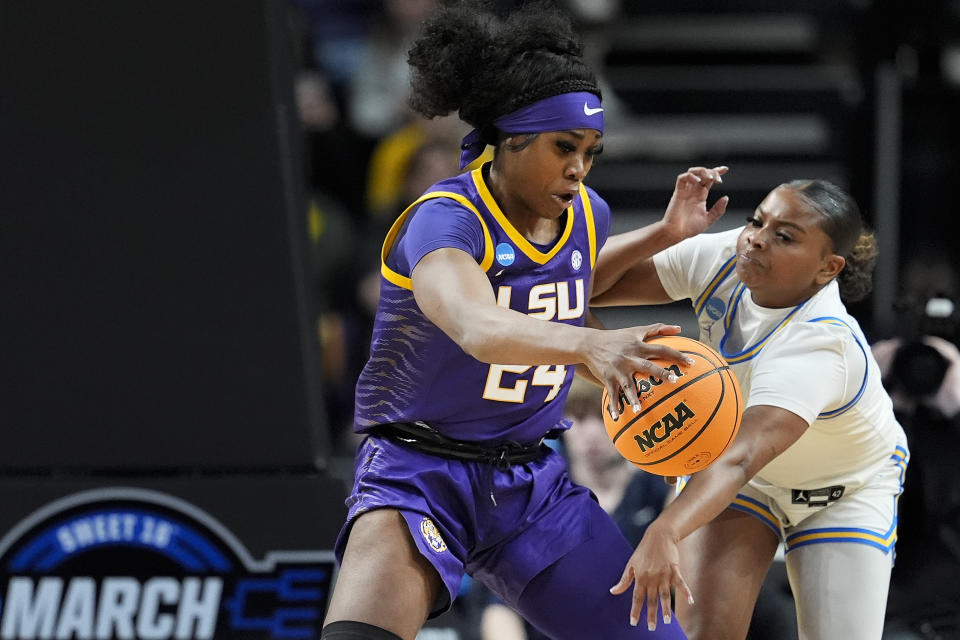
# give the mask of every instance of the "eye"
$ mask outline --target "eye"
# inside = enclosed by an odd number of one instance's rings
[[[761,227],[762,223],[759,218],[755,216],[748,216],[746,219],[747,223],[755,227]]]
[[[598,145],[597,147],[593,148],[588,151],[588,155],[593,158],[597,158],[603,153],[604,149],[603,145]]]
[[[576,146],[570,142],[563,140],[557,142],[558,147],[562,152],[568,153],[576,151]]]
[[[776,233],[777,237],[785,242],[792,242],[792,237],[788,234],[784,232],[781,231]]]

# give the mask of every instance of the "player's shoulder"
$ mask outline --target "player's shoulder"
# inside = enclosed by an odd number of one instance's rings
[[[860,348],[856,345],[863,343],[862,332],[854,319],[844,314],[822,315],[803,318],[790,322],[779,331],[775,341],[779,350],[787,349],[807,353],[818,351],[830,351],[843,354],[846,350]]]
[[[466,172],[446,178],[435,183],[425,190],[421,198],[430,197],[434,199],[445,198],[456,200],[460,197],[466,198],[467,200],[474,201],[478,198],[478,191],[472,177],[471,172]]]
[[[802,322],[796,324],[805,326],[814,331],[843,338],[853,337],[859,340],[864,340],[864,333],[855,317],[851,315],[842,301],[836,281],[831,281],[805,304],[805,309],[797,316]]]
[[[423,211],[465,213],[476,214],[478,210],[479,195],[475,186],[470,178],[469,173],[465,173],[436,182],[427,189],[423,193],[412,206],[417,212]]]
[[[742,226],[726,229],[716,229],[711,228],[688,240],[698,241],[703,244],[711,246],[727,248],[726,254],[732,255],[735,251],[737,240],[742,230]]]
[[[668,259],[694,279],[705,278],[710,282],[722,274],[732,273],[736,251],[739,228],[722,231],[706,231],[686,239],[667,248],[655,257],[658,265],[666,263]],[[690,271],[696,271],[696,276]]]

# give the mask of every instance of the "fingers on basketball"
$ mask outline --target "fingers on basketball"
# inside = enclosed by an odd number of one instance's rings
[[[646,372],[634,373],[633,380],[640,407],[637,412],[630,402],[624,402],[615,420],[606,410],[609,396],[605,388],[603,398],[604,420],[608,435],[621,455],[643,470],[662,476],[684,476],[704,469],[718,459],[736,435],[742,415],[742,399],[739,384],[725,359],[710,346],[690,338],[676,335],[651,337],[648,342],[661,343],[693,358],[693,364],[681,364],[658,361],[664,371],[676,375],[676,382],[669,382],[667,374],[653,375]]]

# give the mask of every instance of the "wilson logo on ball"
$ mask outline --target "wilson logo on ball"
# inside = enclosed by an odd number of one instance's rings
[[[650,376],[646,378],[634,377],[635,386],[637,390],[638,397],[642,398],[657,386],[663,384],[664,380],[655,376]],[[687,375],[675,364],[663,368],[672,372],[679,378]],[[622,413],[626,404],[626,399],[622,391],[618,399],[618,408],[620,413]]]
[[[651,376],[649,378],[637,380],[635,379],[638,392],[639,395],[643,395],[651,391],[656,386],[663,384],[663,379]],[[664,368],[674,373],[678,378],[682,377],[686,374],[680,369],[678,365],[674,364]]]
[[[657,362],[677,376],[677,381],[672,383],[656,376],[633,374],[640,405],[638,412],[626,403],[622,393],[617,399],[620,409],[618,418],[612,418],[608,412],[609,398],[607,391],[603,391],[602,414],[608,435],[621,455],[639,468],[658,475],[673,476],[687,475],[703,469],[715,462],[730,444],[738,431],[742,415],[742,399],[739,384],[729,365],[717,351],[702,342],[681,336],[655,336],[647,341],[666,345],[691,357],[695,364],[685,365],[669,362]]]

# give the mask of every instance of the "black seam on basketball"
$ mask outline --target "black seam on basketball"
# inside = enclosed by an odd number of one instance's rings
[[[665,401],[686,387],[708,376],[721,371],[729,366],[724,367],[718,367],[702,373],[693,379],[684,382],[680,387],[675,389],[662,397],[656,403],[645,408],[637,414],[616,433],[612,440],[615,445],[619,438],[632,424]]]
[[[651,462],[640,462],[627,458],[630,462],[640,467],[654,465],[661,463],[670,459],[680,453],[696,441],[702,433],[715,417],[719,409],[722,405],[726,390],[726,382],[721,374],[721,393],[717,403],[713,411],[698,433],[679,449],[671,454],[659,460]],[[726,371],[731,385],[736,384],[734,375],[729,365],[713,370],[720,372]],[[734,414],[738,416],[737,423],[739,429],[740,416],[739,418],[740,394],[735,392],[734,396],[736,405]],[[736,429],[725,444],[716,455],[714,459],[718,458],[727,448],[735,435]]]
[[[722,405],[726,390],[726,382],[721,374],[721,393],[714,411],[697,434],[678,450],[656,462],[643,463],[630,461],[639,466],[646,466],[666,461],[678,454],[695,442],[715,417],[716,413]],[[731,442],[737,430],[733,430],[725,445],[716,453],[715,459],[719,457],[724,452]],[[740,394],[734,392],[734,398],[736,406],[736,410],[735,415],[738,416],[737,425],[738,429],[740,420],[739,416]],[[721,369],[727,372],[727,377],[734,377],[729,365]]]
[[[716,404],[711,414],[694,436],[687,441],[688,442],[672,453],[658,460],[650,462],[638,462],[629,460],[634,464],[641,467],[659,464],[668,460],[679,454],[696,441],[703,432],[711,423],[722,405],[726,390],[726,383],[721,374],[721,392]],[[721,372],[721,369],[715,369],[716,372]]]

